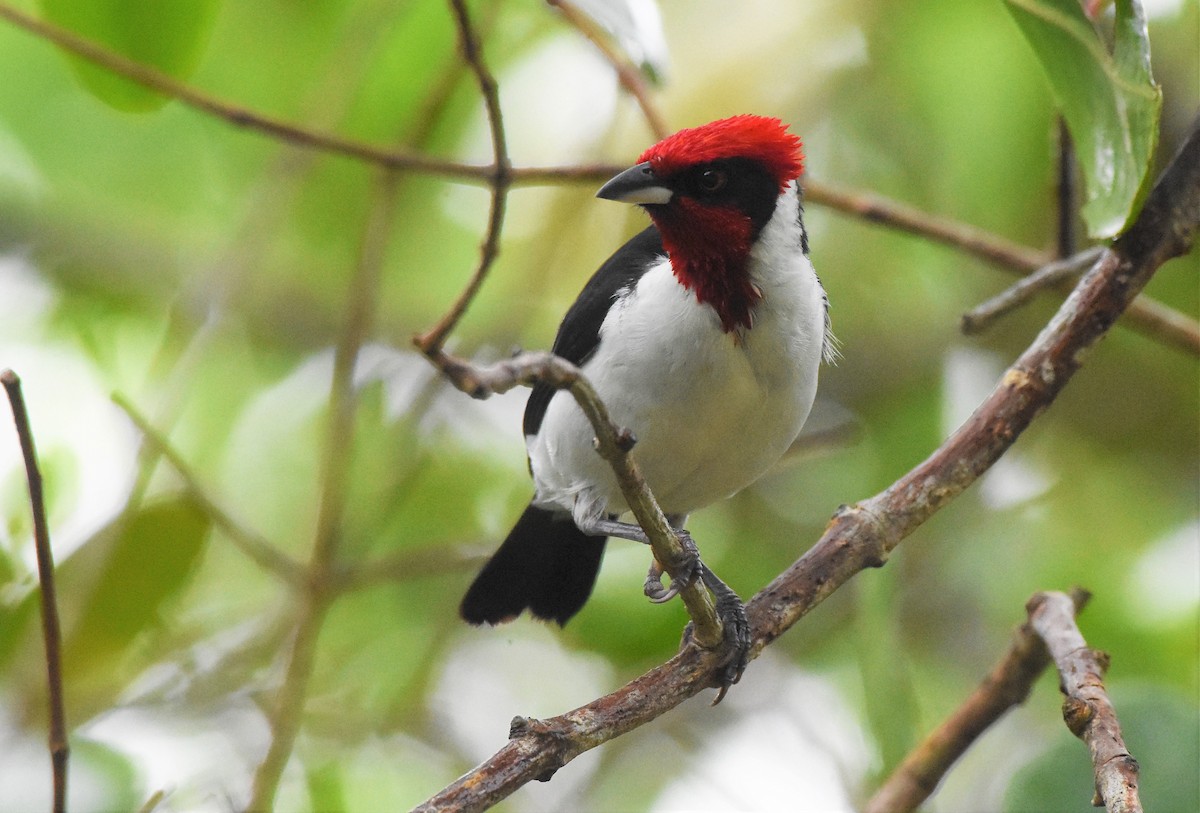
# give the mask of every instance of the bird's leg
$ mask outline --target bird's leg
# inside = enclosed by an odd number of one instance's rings
[[[684,552],[680,560],[666,570],[681,574],[679,578],[673,578],[670,588],[663,588],[662,581],[664,567],[653,558],[644,586],[644,593],[653,603],[664,603],[672,599],[686,586],[694,582],[699,576],[702,565],[696,544],[683,526],[688,516],[684,515],[667,515],[667,520],[675,532]],[[616,537],[649,545],[649,539],[644,530],[637,524],[621,522],[611,515],[593,514],[589,511],[576,510],[575,521],[580,530],[589,535]]]
[[[653,558],[644,586],[644,593],[652,602],[663,603],[673,598],[687,585],[700,578],[714,596],[717,614],[722,623],[724,634],[724,657],[717,666],[719,691],[713,705],[723,699],[731,685],[739,681],[748,662],[752,639],[744,605],[739,596],[702,562],[695,541],[683,527],[687,515],[669,515],[667,518],[684,548],[684,559],[675,570],[684,574],[680,579],[673,579],[669,589],[662,586],[663,566]],[[576,523],[587,534],[612,536],[649,545],[649,538],[639,525],[617,521],[615,517],[602,515],[582,516],[576,515]],[[685,640],[691,637],[693,625],[689,624],[685,634]]]

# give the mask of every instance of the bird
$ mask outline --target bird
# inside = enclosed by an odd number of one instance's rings
[[[692,552],[696,548],[683,526],[690,513],[744,489],[770,469],[796,439],[814,403],[820,365],[837,357],[826,293],[810,261],[800,183],[804,159],[801,139],[776,117],[742,114],[676,132],[645,150],[633,165],[601,186],[596,197],[640,206],[652,221],[601,264],[562,319],[551,352],[580,367],[615,421],[637,439],[631,454],[668,520]],[[583,608],[593,589],[609,536],[647,542],[641,527],[618,519],[629,510],[609,464],[595,450],[593,429],[571,394],[540,381],[532,387],[522,425],[535,494],[501,545],[474,579],[459,606],[461,618],[473,625],[505,623],[527,610],[536,618],[563,625]],[[738,597],[700,563],[696,570],[733,617],[742,650],[723,688],[741,676],[749,630]],[[653,562],[644,591],[653,600],[662,601],[678,592],[651,587],[663,571]]]

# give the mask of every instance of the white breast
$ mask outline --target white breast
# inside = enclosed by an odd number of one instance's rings
[[[633,455],[665,513],[683,515],[746,487],[775,463],[799,433],[815,397],[818,369],[825,340],[825,296],[809,261],[801,252],[798,198],[790,186],[751,252],[750,272],[763,297],[754,310],[752,328],[739,336],[722,331],[717,314],[676,281],[665,258],[640,279],[635,289],[616,304],[601,326],[599,347],[583,368],[619,425],[629,428],[638,439]],[[618,514],[628,510],[609,467],[592,447],[593,431],[569,394],[561,391],[551,400],[538,435],[527,439],[539,504],[587,514]]]

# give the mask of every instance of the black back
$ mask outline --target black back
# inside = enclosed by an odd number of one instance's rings
[[[634,284],[661,257],[665,256],[662,240],[657,228],[651,225],[626,243],[602,264],[585,286],[561,323],[552,349],[555,354],[577,365],[582,365],[595,351],[599,342],[599,330],[619,291]],[[551,385],[540,382],[533,387],[525,409],[523,427],[526,436],[537,434],[550,401],[556,391]]]

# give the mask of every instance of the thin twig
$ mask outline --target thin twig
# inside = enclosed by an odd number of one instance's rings
[[[209,94],[151,66],[134,61],[87,38],[33,16],[0,1],[0,17],[31,34],[52,43],[113,73],[234,126],[257,132],[296,147],[313,149],[388,168],[416,171],[443,176],[463,182],[492,186],[497,173],[496,166],[471,164],[431,156],[408,149],[381,146],[312,129],[276,118]],[[608,163],[576,166],[509,168],[512,185],[548,185],[602,182],[621,169]]]
[[[122,393],[114,393],[111,398],[141,433],[149,445],[171,465],[188,493],[240,551],[266,571],[275,575],[287,583],[297,587],[303,582],[304,574],[303,567],[264,537],[246,528],[221,507],[202,485],[183,457],[145,416]]]
[[[879,223],[954,247],[1006,269],[1024,273],[1042,266],[1050,259],[1045,253],[1005,239],[973,226],[927,213],[905,204],[876,194],[851,189],[804,178],[805,201],[827,206],[872,222]]]
[[[1069,730],[1086,744],[1090,753],[1095,777],[1096,795],[1092,801],[1093,806],[1104,806],[1109,813],[1142,813],[1138,791],[1139,765],[1126,748],[1114,708],[1104,688],[1103,675],[1108,665],[1108,654],[1089,648],[1074,619],[1072,598],[1058,591],[1036,594],[1028,604],[1029,622],[1043,640],[1059,671],[1061,689],[1064,695],[1063,718]]]
[[[1025,275],[1042,267],[1052,260],[1047,254],[1006,240],[984,230],[946,218],[931,215],[899,202],[875,194],[852,190],[805,179],[805,200],[952,247],[989,262],[1010,273]],[[1157,341],[1200,357],[1200,323],[1180,312],[1142,295],[1127,307],[1122,323]],[[1071,290],[1070,280],[1055,284],[1054,289],[1065,294]]]
[[[310,147],[390,167],[418,169],[453,176],[485,176],[489,168],[474,167],[401,149],[386,148],[301,127],[217,98],[148,65],[134,61],[73,32],[32,16],[5,3],[0,3],[0,17],[31,33],[140,85],[239,127],[259,131],[296,146]]]
[[[864,807],[864,813],[907,813],[914,810],[932,794],[943,777],[974,741],[1011,708],[1021,704],[1026,700],[1036,680],[1051,660],[1041,638],[1027,621],[1016,630],[1009,649],[970,696],[944,721],[907,755],[882,784]],[[1088,599],[1084,591],[1073,594],[1075,613],[1079,612]]]
[[[621,85],[635,99],[656,139],[665,138],[671,132],[661,112],[650,98],[650,92],[642,72],[630,59],[615,48],[610,39],[592,18],[568,0],[547,0],[548,4],[559,11],[563,18],[593,44],[615,71]]]
[[[154,791],[142,806],[138,809],[138,813],[153,813],[166,798],[167,794],[162,788]]]
[[[1200,222],[1200,125],[1198,121],[1183,147],[1158,181],[1132,228],[1113,245],[1081,281],[1044,330],[1012,366],[970,419],[925,461],[880,494],[837,512],[820,541],[746,605],[753,639],[752,656],[757,654],[850,578],[867,567],[883,565],[890,550],[986,472],[1058,395],[1081,365],[1086,352],[1099,341],[1163,262],[1189,250]],[[671,659],[609,695],[548,721],[515,719],[509,743],[489,759],[416,808],[421,811],[477,811],[495,804],[528,782],[546,778],[577,755],[653,720],[709,686],[710,671],[698,649],[688,646]]]
[[[1141,296],[1131,304],[1122,320],[1126,326],[1157,342],[1189,353],[1194,356],[1200,356],[1200,322],[1183,313],[1156,300],[1145,296]]]
[[[1004,291],[965,313],[961,318],[961,329],[964,334],[970,335],[983,332],[1001,317],[1031,300],[1038,292],[1056,286],[1081,274],[1098,259],[1103,249],[1096,246],[1066,258],[1049,263],[1019,280]]]
[[[66,809],[67,777],[69,746],[64,705],[60,623],[58,615],[53,556],[46,513],[43,486],[32,429],[19,378],[10,368],[0,372],[0,379],[9,400],[24,461],[30,501],[40,588],[41,609],[47,676],[49,711],[48,743],[52,767],[53,813],[64,813]]]
[[[508,191],[512,182],[511,167],[508,154],[497,82],[483,60],[481,47],[471,22],[464,0],[449,0],[458,31],[460,51],[476,77],[485,105],[493,149],[494,171],[491,181],[492,192],[487,230],[480,251],[480,260],[470,280],[455,302],[434,327],[413,341],[428,355],[440,350],[446,338],[456,325],[477,293],[499,252],[499,244],[505,213]]]
[[[336,591],[337,551],[343,535],[343,516],[346,505],[358,394],[353,382],[357,358],[370,329],[382,271],[383,258],[396,200],[395,174],[388,171],[380,182],[364,228],[359,257],[349,291],[346,319],[336,347],[329,401],[329,416],[321,471],[319,507],[312,552],[307,566],[293,640],[284,676],[269,716],[272,734],[267,753],[255,772],[248,811],[272,811],[277,789],[299,733],[314,667],[319,637]]]
[[[456,573],[477,568],[485,562],[487,557],[482,551],[474,552],[458,547],[435,546],[403,551],[366,562],[344,565],[334,573],[334,589],[341,591],[351,591],[384,584],[397,584],[417,579]]]

